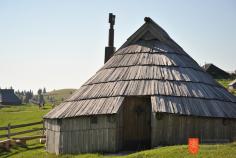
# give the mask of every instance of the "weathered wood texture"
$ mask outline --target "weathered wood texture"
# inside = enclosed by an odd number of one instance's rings
[[[136,116],[130,116],[130,121],[128,115],[133,113],[122,109],[123,105],[129,104],[135,106],[140,104],[137,99],[134,104],[126,103],[123,99],[131,97],[146,97],[151,98],[152,110],[151,123],[152,121],[151,140],[152,147],[161,144],[179,144],[186,143],[188,137],[198,136],[202,139],[232,139],[232,131],[236,131],[235,126],[235,121],[225,121],[230,123],[230,125],[222,125],[222,119],[229,119],[236,118],[236,97],[229,93],[226,89],[221,86],[208,74],[173,40],[169,36],[163,29],[150,19],[136,32],[135,32],[111,58],[105,63],[103,67],[69,98],[44,116],[46,120],[47,136],[47,148],[48,152],[63,153],[104,152],[113,152],[121,149],[129,138],[133,138],[129,126],[136,128],[132,123],[137,124],[137,120],[131,120]],[[158,112],[163,112],[167,114],[160,120],[156,120],[154,117]],[[97,124],[91,124],[91,117],[98,117]],[[142,135],[140,139],[145,139],[148,134],[144,132],[146,135]],[[115,121],[108,117],[116,117]],[[149,127],[143,125],[142,130]],[[178,116],[180,114],[189,116]]]
[[[75,101],[70,101],[62,103],[58,106],[56,107],[43,117],[46,118],[65,118],[70,117],[81,116],[103,114],[116,114],[119,109],[123,101],[124,97],[111,97],[109,98],[100,98],[83,100]]]
[[[236,119],[216,118],[187,116],[162,113],[158,116],[159,113],[149,111],[148,106],[151,108],[150,99],[145,100],[139,99],[140,97],[127,97],[116,115],[97,115],[97,124],[92,124],[90,119],[95,116],[86,116],[64,119],[46,119],[45,123],[47,139],[47,151],[53,153],[75,153],[98,152],[115,152],[121,150],[127,150],[128,148],[129,142],[136,141],[137,145],[139,141],[145,144],[147,148],[148,142],[153,147],[161,145],[186,144],[189,137],[199,137],[202,142],[227,142],[236,139]],[[141,120],[132,114],[132,109],[134,110],[139,105],[144,105],[143,108],[151,113],[151,115],[147,115]],[[151,120],[151,128],[148,127],[148,117],[150,116]],[[150,142],[145,141],[149,139],[147,139],[150,135]],[[153,105],[151,110],[154,110]]]
[[[229,102],[225,102],[218,100],[212,100],[201,98],[203,99],[197,98],[178,97],[164,96],[152,96],[152,104],[153,112],[161,112],[179,114],[197,116],[206,116],[210,117],[212,116],[217,117],[236,118],[235,112],[236,113],[235,103]]]
[[[119,119],[114,115],[97,115],[97,123],[92,123],[90,119],[96,119],[88,116],[70,119],[53,120],[45,119],[45,126],[47,130],[46,137],[46,141],[47,151],[53,153],[74,153],[97,152],[114,152],[120,149],[119,141],[119,133],[120,129],[119,124]]]
[[[157,113],[152,113],[152,147],[155,147],[161,145],[187,144],[188,138],[191,137],[196,137],[200,138],[200,142],[207,142],[212,143],[210,142],[218,143],[231,141],[236,138],[236,119],[211,118],[201,117],[185,116],[170,114],[162,113],[159,117]]]
[[[123,101],[123,98],[127,96],[173,96],[181,102],[181,98],[195,98],[199,100],[203,106],[199,106],[199,108],[204,108],[204,106],[210,102],[220,106],[212,106],[212,111],[217,111],[214,113],[209,113],[208,117],[232,117],[236,118],[236,97],[229,93],[226,89],[221,86],[196,63],[188,54],[175,51],[170,48],[164,48],[164,44],[157,40],[146,41],[144,40],[140,40],[135,43],[128,46],[117,51],[111,59],[92,77],[77,91],[72,96],[59,106],[46,115],[45,118],[62,118],[79,116],[84,115],[103,114],[116,113],[120,107]],[[223,107],[224,103],[228,105],[232,111],[226,109],[225,112],[232,114],[218,113]],[[199,117],[206,115],[197,111],[202,111],[196,107],[196,111],[191,111],[193,115],[200,113]],[[180,108],[184,108],[185,104],[180,104]],[[108,105],[110,108],[107,110]]]

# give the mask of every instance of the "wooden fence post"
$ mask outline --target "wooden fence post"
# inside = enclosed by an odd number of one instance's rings
[[[6,126],[0,127],[0,131],[7,131],[3,134],[0,134],[0,138],[6,138],[11,139],[12,136],[21,135],[21,134],[30,133],[36,131],[43,131],[43,134],[44,132],[44,128],[45,128],[44,124],[42,125],[43,122],[41,121],[37,122],[29,123],[24,124],[12,125],[10,124],[12,123],[8,123]],[[40,124],[44,127],[42,128],[35,128],[28,130],[27,130],[16,132],[13,131],[12,133],[11,129],[15,129],[18,128],[31,126],[35,125],[39,125]]]
[[[44,119],[43,121],[43,126],[42,135],[45,135],[45,128]]]
[[[11,133],[10,132],[11,124],[9,122],[7,130],[7,138],[10,139]]]

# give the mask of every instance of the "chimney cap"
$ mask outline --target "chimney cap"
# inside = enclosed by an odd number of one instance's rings
[[[145,17],[144,20],[146,23],[151,22],[153,20],[149,17]]]
[[[115,22],[115,15],[113,13],[109,13],[109,23],[113,24],[114,26]]]

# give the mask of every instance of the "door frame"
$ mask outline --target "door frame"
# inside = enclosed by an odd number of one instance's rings
[[[146,149],[148,149],[152,147],[152,139],[151,141],[152,135],[152,111],[151,96],[127,96],[129,97],[125,97],[124,102],[122,106],[122,114],[123,112],[122,118],[123,122],[122,137],[122,149],[124,150],[128,149],[127,144],[126,144],[128,140],[127,140],[125,132],[129,131],[131,129],[127,129],[128,122],[125,122],[127,118],[126,114],[127,106],[133,106],[133,111],[135,107],[144,107],[144,112],[145,112],[143,116],[144,118],[143,122],[139,122],[138,113],[136,116],[138,117],[134,118],[134,115],[130,117],[133,118],[134,123],[136,121],[137,123],[135,128],[133,128],[134,131],[136,127],[138,131],[136,132],[142,132],[141,135],[144,134],[145,136],[145,132],[148,127],[148,135],[146,140],[144,136],[144,139],[136,139],[135,141],[139,142],[138,144],[144,144],[144,146],[139,146],[138,148],[138,145],[135,148],[134,146],[129,149],[133,150]],[[139,127],[139,123],[144,123],[143,126],[144,127]],[[138,133],[137,134],[138,137],[141,134]],[[130,110],[128,113],[131,112]]]

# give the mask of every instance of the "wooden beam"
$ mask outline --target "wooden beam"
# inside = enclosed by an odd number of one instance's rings
[[[15,125],[11,125],[11,129],[13,129],[23,127],[31,126],[39,124],[42,124],[44,122],[42,121],[38,121],[40,122],[36,122],[24,124]],[[0,127],[0,130],[8,130],[8,126],[2,126],[4,127]]]
[[[44,128],[36,128],[34,129],[23,131],[12,133],[10,133],[10,137],[11,136],[20,135],[21,134],[30,133],[35,131],[44,130]],[[5,135],[0,135],[0,138],[8,137],[9,135],[7,134],[3,134]]]
[[[5,127],[0,127],[0,130],[7,130],[8,128],[8,126],[3,126]]]
[[[30,123],[25,124],[15,125],[11,126],[11,130],[12,129],[23,127],[31,126],[39,124],[42,124],[44,122],[42,121],[38,122]]]
[[[10,136],[13,136],[21,134],[30,133],[36,131],[43,130],[43,128],[36,128],[34,129],[23,131],[12,133],[11,132]]]
[[[27,136],[19,137],[11,138],[14,140],[30,140],[40,138],[46,138],[46,136],[44,135],[38,135],[34,136]]]

